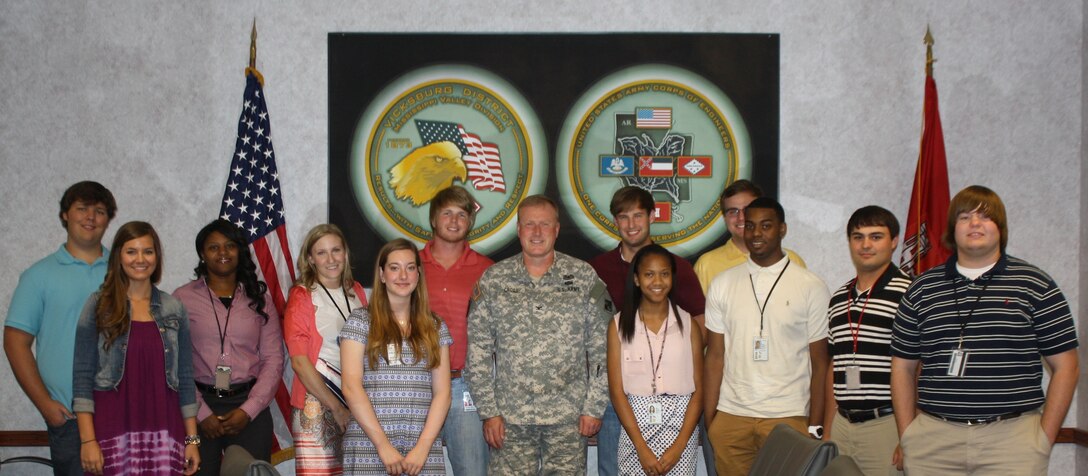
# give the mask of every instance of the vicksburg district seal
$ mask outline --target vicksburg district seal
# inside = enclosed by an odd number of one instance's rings
[[[651,231],[652,240],[682,255],[694,254],[724,233],[718,200],[721,190],[735,179],[750,176],[750,153],[746,129],[732,102],[714,85],[691,72],[670,66],[647,65],[624,70],[597,83],[578,103],[567,118],[558,151],[557,175],[565,205],[594,242],[603,249],[614,247],[619,235],[608,207],[612,194],[621,187],[634,184],[649,191],[656,197],[655,221]]]
[[[478,251],[485,253],[499,249],[514,236],[516,207],[522,198],[543,188],[544,174],[539,171],[547,156],[540,149],[543,138],[538,121],[524,99],[508,83],[485,71],[465,66],[449,65],[426,68],[406,75],[384,90],[368,109],[359,125],[352,149],[352,172],[356,198],[370,224],[387,240],[405,236],[422,243],[430,239],[429,202],[439,191],[451,185],[463,186],[472,193],[479,207],[475,224],[468,237]]]

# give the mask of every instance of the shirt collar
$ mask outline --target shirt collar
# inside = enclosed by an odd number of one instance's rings
[[[59,263],[64,265],[77,264],[87,264],[87,263],[77,259],[67,250],[66,243],[62,243],[59,247],[57,254]],[[107,263],[108,261],[109,250],[103,246],[101,255],[90,265],[96,265],[100,263]]]
[[[750,274],[766,272],[780,273],[789,261],[789,257],[784,253],[783,259],[767,267],[763,267],[755,263],[750,256],[747,259],[746,264]]]
[[[944,271],[946,278],[951,280],[960,279],[967,279],[959,274],[956,266],[958,259],[958,254],[954,251],[944,265],[945,267]],[[998,260],[992,268],[986,272],[980,275],[978,279],[988,279],[994,275],[1002,273],[1008,264],[1008,255],[1002,252]]]

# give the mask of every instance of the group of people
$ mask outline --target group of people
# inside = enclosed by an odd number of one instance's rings
[[[224,219],[211,222],[196,235],[194,279],[168,295],[156,287],[162,274],[162,248],[155,230],[144,221],[123,224],[107,250],[101,240],[117,208],[111,193],[97,182],[77,182],[60,199],[60,218],[68,236],[61,248],[22,273],[5,322],[4,345],[16,379],[46,420],[55,474],[234,474],[252,460],[270,460],[273,438],[271,405],[284,372],[284,342],[294,376],[290,399],[297,474],[444,474],[447,458],[456,475],[579,474],[585,470],[587,437],[597,436],[599,474],[695,475],[701,446],[709,474],[746,475],[771,428],[783,423],[813,438],[830,440],[871,474],[1045,474],[1052,445],[1069,406],[1079,373],[1073,317],[1060,289],[1045,272],[1005,253],[1008,235],[1005,207],[993,190],[970,186],[952,199],[944,242],[954,252],[948,261],[913,279],[890,262],[900,240],[896,216],[879,206],[860,207],[847,221],[846,237],[856,276],[832,293],[795,253],[781,246],[787,230],[784,208],[748,180],[738,180],[722,191],[720,205],[730,236],[723,246],[704,253],[694,265],[651,241],[655,198],[640,187],[621,187],[609,205],[620,240],[616,248],[585,262],[555,250],[560,231],[559,206],[544,194],[524,198],[517,207],[517,233],[522,253],[496,263],[468,246],[476,208],[470,192],[455,186],[439,192],[429,204],[432,238],[421,250],[405,238],[392,240],[379,249],[370,298],[352,276],[346,238],[336,226],[323,223],[308,231],[298,256],[298,276],[281,317],[258,273],[243,233]],[[1042,388],[1043,359],[1052,373],[1045,393]]]

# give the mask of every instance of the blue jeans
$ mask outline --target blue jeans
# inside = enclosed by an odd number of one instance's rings
[[[489,448],[484,439],[482,423],[476,410],[466,411],[464,407],[466,394],[469,390],[463,378],[453,378],[451,382],[451,405],[442,430],[442,437],[445,442],[451,468],[455,476],[467,476],[486,475],[489,461]]]
[[[611,402],[609,402],[606,407],[602,420],[602,424],[597,437],[597,463],[599,476],[615,476],[619,474],[618,465],[618,443],[620,436],[620,432],[624,431]]]
[[[68,420],[62,425],[58,427],[47,426],[47,430],[54,475],[59,476],[82,476],[83,472],[80,455],[80,439],[78,427],[76,420]]]

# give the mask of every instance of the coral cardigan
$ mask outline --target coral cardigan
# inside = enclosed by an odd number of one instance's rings
[[[290,357],[306,356],[312,363],[316,363],[322,344],[322,338],[316,329],[315,312],[310,290],[302,286],[296,285],[291,288],[284,316],[284,337]],[[291,405],[296,408],[302,409],[304,404],[307,391],[297,376],[293,379],[291,397]],[[354,282],[353,291],[365,307],[367,300],[363,289],[359,282]]]

